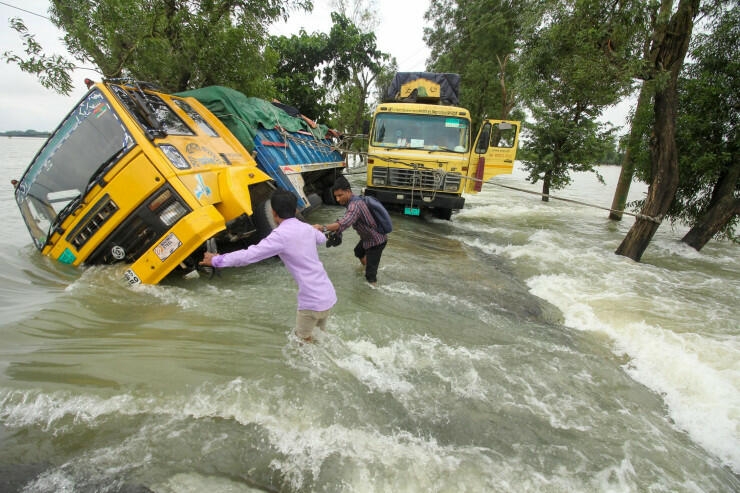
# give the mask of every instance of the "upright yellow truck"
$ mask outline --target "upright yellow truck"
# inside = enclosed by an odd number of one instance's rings
[[[419,215],[426,209],[439,218],[450,219],[453,210],[463,209],[465,200],[462,193],[477,193],[484,182],[495,175],[512,173],[518,142],[520,121],[484,120],[473,144],[471,137],[471,118],[468,110],[458,106],[459,75],[447,73],[403,72],[396,75],[383,101],[375,110],[369,132],[367,179],[365,194],[374,196],[388,207],[400,209],[407,215]]]

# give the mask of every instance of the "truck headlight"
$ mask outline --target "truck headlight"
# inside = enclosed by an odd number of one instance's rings
[[[386,174],[387,176],[387,170],[382,168],[375,168],[372,172],[372,185],[387,185]]]
[[[162,211],[159,215],[160,219],[165,225],[170,226],[176,222],[188,212],[179,202],[176,202],[171,204]]]
[[[159,216],[160,220],[167,226],[171,226],[181,218],[188,213],[187,209],[178,199],[178,198],[170,189],[166,188],[153,199],[150,201],[148,206],[151,211]]]
[[[166,156],[175,168],[182,170],[188,169],[191,167],[187,160],[182,155],[174,146],[168,144],[164,144],[159,146],[162,151]]]

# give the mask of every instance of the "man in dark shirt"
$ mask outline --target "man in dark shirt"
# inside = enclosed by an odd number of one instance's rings
[[[335,222],[325,225],[317,224],[313,226],[323,232],[335,232],[340,233],[351,226],[355,229],[360,237],[360,240],[354,249],[354,254],[365,267],[365,278],[372,286],[377,284],[377,273],[382,253],[387,243],[387,235],[380,233],[376,221],[362,198],[353,194],[350,184],[345,177],[339,177],[335,183],[332,189],[336,202],[348,208],[344,216]]]

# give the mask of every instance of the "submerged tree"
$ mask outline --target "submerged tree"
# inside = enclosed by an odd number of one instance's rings
[[[730,10],[721,12],[711,33],[701,35],[692,56],[698,62],[690,64],[680,91],[679,144],[681,179],[674,205],[679,211],[671,211],[672,216],[692,222],[692,227],[682,240],[699,251],[713,237],[726,237],[736,242],[740,241],[736,232],[740,209],[740,91],[740,7],[735,3]]]
[[[699,12],[700,0],[680,0],[677,9],[673,14],[663,8],[656,26],[650,52],[649,79],[654,88],[654,120],[650,144],[650,183],[647,196],[640,214],[622,242],[617,249],[616,253],[639,261],[672,203],[679,183],[678,156],[676,142],[676,121],[678,105],[677,81],[687,53],[695,19]]]
[[[638,34],[643,25],[644,7],[642,1],[605,3],[595,0],[577,2],[548,2],[541,16],[545,21],[535,27],[523,48],[520,76],[523,97],[532,114],[533,123],[528,126],[527,153],[522,161],[532,183],[543,180],[543,200],[547,200],[551,189],[561,188],[570,183],[571,171],[594,171],[600,159],[613,144],[613,129],[597,121],[604,108],[617,102],[629,90],[631,83],[631,66],[640,47]]]
[[[720,11],[712,19],[710,31],[697,36],[691,54],[691,60],[686,66],[678,86],[679,106],[676,137],[679,163],[679,184],[675,198],[666,214],[668,218],[685,222],[693,226],[682,240],[699,251],[712,237],[739,240],[735,231],[740,213],[740,135],[737,130],[740,122],[740,8],[735,4],[728,9]]]

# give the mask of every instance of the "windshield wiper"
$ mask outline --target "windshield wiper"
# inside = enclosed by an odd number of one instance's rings
[[[162,124],[158,119],[156,115],[147,102],[145,94],[138,86],[136,90],[131,91],[131,98],[139,111],[140,115],[149,127],[146,132],[148,139],[167,137],[167,134]]]
[[[61,223],[70,215],[76,211],[82,202],[83,194],[79,194],[68,202],[59,212],[51,224],[47,233],[47,237],[45,245],[48,244],[55,232],[62,234],[63,232],[60,227]]]
[[[86,195],[96,183],[104,187],[104,180],[101,179],[114,163],[115,164],[127,149],[125,146],[116,151],[98,167],[92,175],[87,184],[83,195]]]

